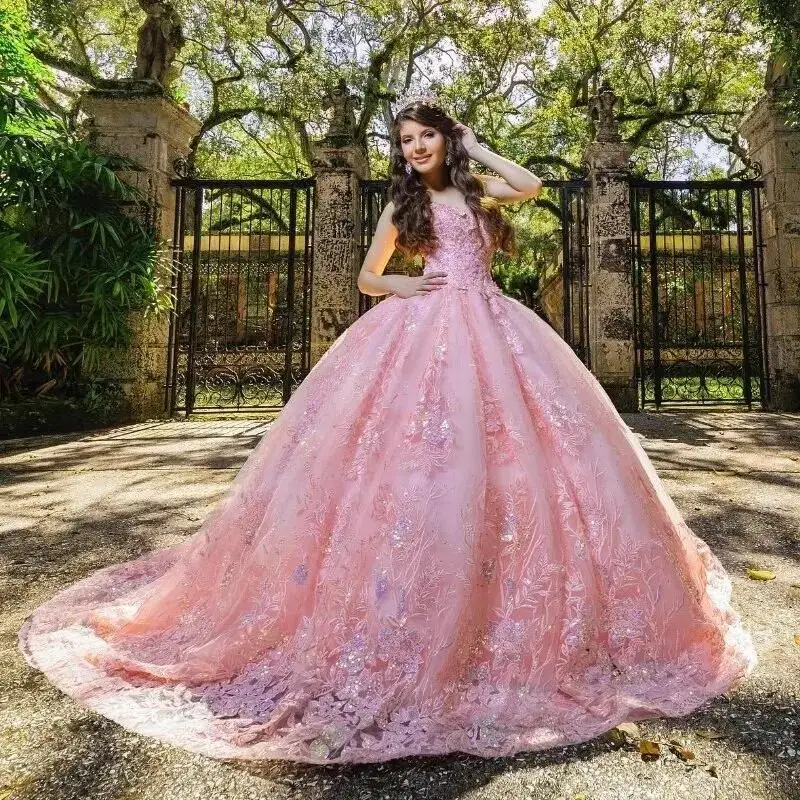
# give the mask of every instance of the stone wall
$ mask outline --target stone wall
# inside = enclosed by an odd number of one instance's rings
[[[315,145],[314,165],[315,169],[315,215],[313,237],[313,275],[310,340],[312,368],[334,342],[358,317],[359,307],[358,273],[361,267],[360,250],[361,200],[360,179],[369,177],[367,156],[357,145],[332,146],[324,142]]]
[[[588,206],[589,226],[589,342],[593,372],[619,411],[638,411],[638,403],[635,373],[634,312],[631,276],[631,234],[629,176],[628,166],[633,147],[625,142],[595,142],[587,148],[584,159],[588,169],[589,185]]]
[[[766,339],[771,389],[770,408],[794,411],[800,410],[800,130],[790,127],[777,110],[771,97],[766,95],[741,123],[740,130],[748,142],[750,155],[761,167],[765,186],[761,193],[761,208],[764,243],[764,268],[766,311]]]
[[[172,242],[175,214],[175,192],[170,182],[175,176],[174,161],[187,155],[192,138],[199,130],[201,124],[179,105],[160,95],[127,96],[123,93],[95,91],[87,93],[81,100],[81,108],[89,118],[88,127],[95,146],[99,151],[129,157],[142,167],[141,171],[124,171],[119,177],[140,190],[146,201],[147,222],[165,242]],[[126,398],[119,416],[119,422],[133,422],[164,416],[164,389],[166,381],[169,317],[165,313],[159,317],[130,314],[129,319],[133,334],[131,348],[106,349],[100,352],[99,364],[89,374],[97,379],[119,382]],[[170,274],[159,276],[166,287],[170,286]]]

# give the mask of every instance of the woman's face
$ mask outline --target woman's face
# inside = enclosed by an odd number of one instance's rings
[[[442,133],[432,126],[427,126],[411,120],[405,120],[401,123],[399,139],[404,158],[420,173],[427,173],[434,172],[442,168],[446,154],[446,141]]]

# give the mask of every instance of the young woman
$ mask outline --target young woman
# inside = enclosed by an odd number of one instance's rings
[[[357,282],[364,293],[388,296],[349,327],[317,363],[238,473],[225,497],[187,541],[93,573],[33,611],[18,634],[25,659],[76,700],[130,729],[215,758],[284,759],[317,763],[382,761],[402,756],[460,751],[491,757],[585,741],[627,720],[685,714],[739,683],[757,664],[752,642],[730,604],[730,581],[719,561],[684,522],[641,447],[593,375],[554,330],[530,309],[499,291],[490,274],[492,253],[514,248],[513,232],[499,205],[537,197],[540,179],[480,145],[432,99],[401,106],[392,129],[391,200],[381,217]],[[427,258],[420,277],[381,275],[395,247]],[[503,177],[479,177],[467,171],[470,157]]]

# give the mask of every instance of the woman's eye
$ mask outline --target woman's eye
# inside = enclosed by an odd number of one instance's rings
[[[432,131],[428,131],[423,135],[427,138],[434,136],[434,132]],[[400,141],[403,145],[407,144],[412,140],[408,139],[405,139]]]

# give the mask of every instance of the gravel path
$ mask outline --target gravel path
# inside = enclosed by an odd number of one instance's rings
[[[241,763],[214,761],[130,732],[73,702],[28,668],[16,648],[16,634],[26,614],[57,591],[93,570],[175,542],[192,533],[222,494],[269,424],[262,421],[159,421],[89,433],[35,438],[0,444],[0,800],[234,800],[298,798],[333,800],[387,799],[548,800],[800,800],[800,646],[795,640],[800,624],[800,415],[765,412],[683,411],[623,415],[636,432],[690,526],[710,545],[733,577],[733,600],[756,644],[760,661],[748,683],[686,717],[645,721],[623,733],[609,734],[581,745],[487,760],[463,754],[407,759],[356,767],[300,765],[284,762]],[[775,571],[775,580],[757,581],[746,577],[748,566]],[[640,751],[645,740],[660,742],[660,754],[648,759]]]

